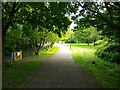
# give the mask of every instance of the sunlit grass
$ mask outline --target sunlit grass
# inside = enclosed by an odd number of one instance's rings
[[[91,60],[95,59],[95,57],[94,59],[95,55],[90,53],[94,53],[96,51],[93,49],[89,49],[83,48],[72,48],[74,49],[74,53],[77,53],[75,54],[80,53],[79,56],[85,60],[90,60],[91,58]],[[77,49],[77,51],[75,50]],[[86,57],[85,58],[85,56],[86,56]]]
[[[59,47],[58,46],[54,46],[48,50],[42,50],[39,55],[35,55],[31,57],[36,58],[40,58],[38,59],[43,58],[50,58],[48,57],[52,56],[59,51]]]
[[[98,81],[98,82],[102,87],[113,88],[120,87],[120,65],[113,63],[107,61],[101,60],[95,56],[95,52],[97,48],[97,47],[92,46],[94,45],[87,46],[79,44],[81,45],[79,45],[73,44],[72,47],[72,52],[73,58],[75,63],[79,63],[81,68],[87,71],[88,73],[89,74]],[[95,62],[95,64],[92,63]]]

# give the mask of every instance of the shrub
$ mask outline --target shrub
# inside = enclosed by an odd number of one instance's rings
[[[99,40],[95,42],[95,45],[99,45],[103,43],[105,41],[101,40]]]
[[[120,44],[116,43],[111,43],[104,45],[96,50],[95,54],[102,59],[105,60],[113,62],[120,63]]]
[[[112,53],[111,56],[111,62],[113,62],[120,63],[120,53],[118,52],[114,52],[116,53]]]
[[[103,40],[99,40],[95,42],[95,45],[105,45],[109,42]]]

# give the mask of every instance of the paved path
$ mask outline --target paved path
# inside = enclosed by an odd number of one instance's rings
[[[60,49],[60,50],[45,63],[44,62],[43,66],[30,77],[26,81],[25,83],[20,86],[23,88],[99,88],[99,86],[96,81],[87,74],[82,70],[81,70],[79,65],[78,64],[73,62],[73,59],[70,51],[67,47],[63,45],[59,45]]]

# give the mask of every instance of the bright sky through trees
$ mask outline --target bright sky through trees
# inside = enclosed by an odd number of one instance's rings
[[[77,23],[76,25],[73,21],[70,26],[70,29],[74,29],[75,26],[77,26]]]

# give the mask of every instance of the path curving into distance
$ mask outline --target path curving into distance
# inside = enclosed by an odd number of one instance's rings
[[[39,70],[34,73],[28,78],[24,84],[22,84],[20,88],[99,88],[100,86],[98,85],[96,80],[95,80],[89,75],[84,71],[81,69],[80,68],[79,64],[75,63],[74,63],[70,49],[63,44],[57,44],[60,48],[60,50],[46,62],[41,66]]]

